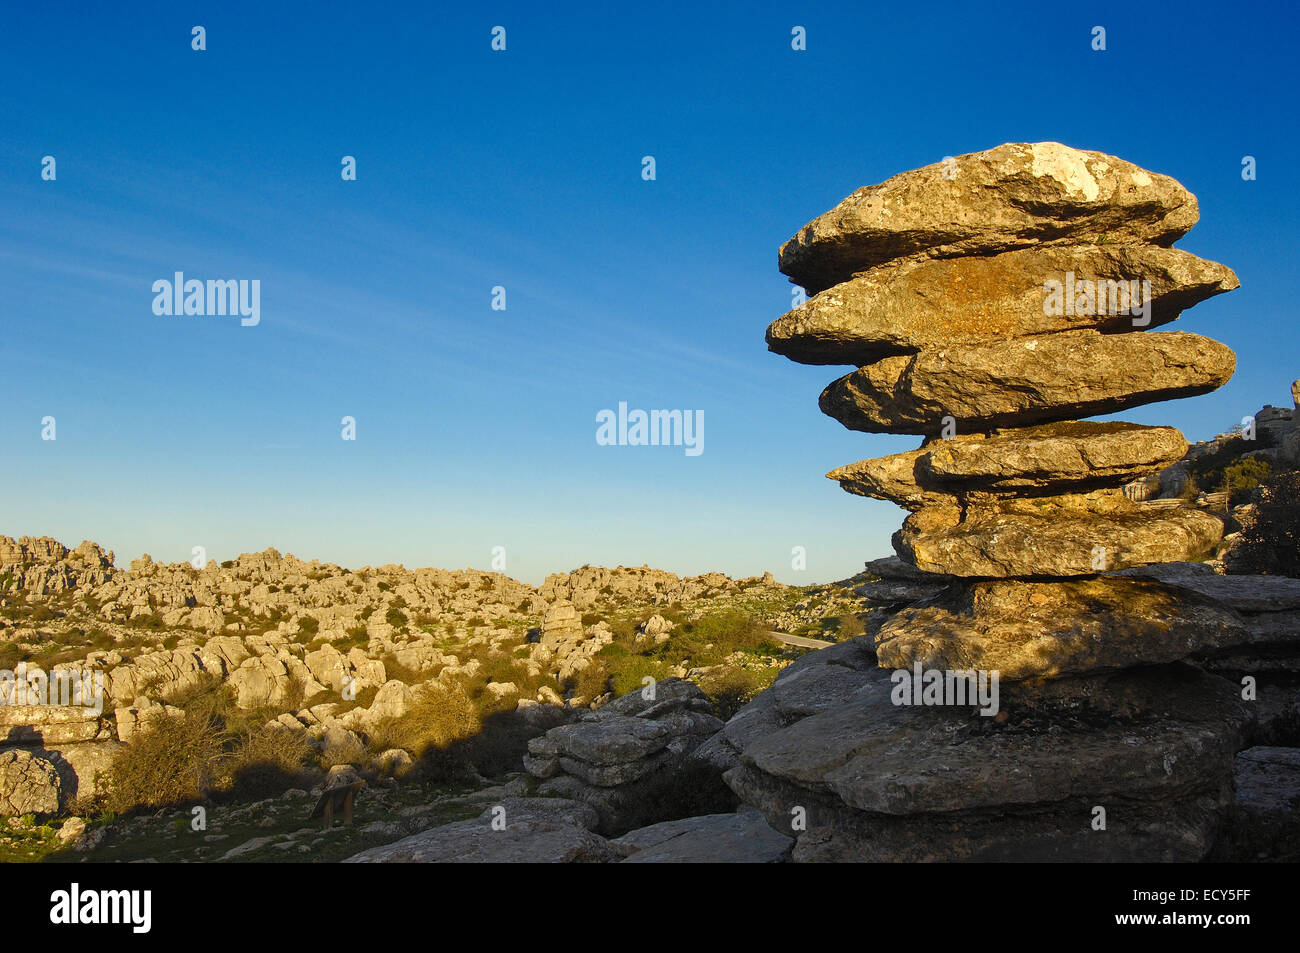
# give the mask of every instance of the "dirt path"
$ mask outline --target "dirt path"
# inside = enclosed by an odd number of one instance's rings
[[[806,648],[823,648],[836,644],[829,641],[807,637],[791,635],[770,630],[767,635],[778,641],[788,645]]]

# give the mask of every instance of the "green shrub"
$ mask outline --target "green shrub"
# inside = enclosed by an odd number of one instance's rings
[[[466,692],[459,686],[446,687],[437,683],[429,683],[417,689],[415,703],[402,717],[387,719],[377,725],[371,735],[371,747],[378,751],[395,747],[402,748],[410,752],[419,760],[433,749],[444,749],[456,742],[472,737],[480,728],[479,714]]]
[[[625,646],[612,642],[597,653],[597,658],[603,662],[606,670],[609,674],[609,689],[617,696],[621,696],[644,687],[644,678],[649,677],[659,681],[672,677],[672,665],[660,659],[629,651]]]
[[[220,719],[200,706],[181,717],[163,717],[152,719],[134,733],[130,744],[118,752],[108,771],[106,804],[109,810],[123,814],[139,807],[153,808],[191,804],[203,800],[212,786],[215,763],[222,752],[223,728]]]
[[[31,607],[28,612],[28,621],[32,623],[46,622],[60,618],[60,614],[54,611],[42,604],[36,604]]]
[[[579,670],[568,680],[566,687],[574,697],[579,697],[588,703],[609,690],[610,673],[603,659],[596,658],[591,660],[587,666]]]
[[[838,641],[847,641],[867,634],[864,618],[856,614],[851,613],[842,615],[833,620],[834,636]]]
[[[1255,457],[1246,457],[1224,468],[1224,488],[1228,491],[1230,502],[1234,505],[1239,505],[1244,502],[1263,480],[1271,475],[1273,469],[1268,461]]]
[[[778,671],[775,667],[754,671],[737,667],[724,666],[707,672],[699,681],[700,688],[711,698],[719,719],[728,720],[760,693],[770,687]]]
[[[30,653],[20,648],[17,644],[10,642],[0,642],[0,669],[11,671],[21,662],[28,659]]]
[[[278,795],[300,781],[314,752],[304,732],[264,725],[237,739],[224,762],[224,787],[237,797],[258,799]]]
[[[1259,501],[1255,506],[1254,518],[1242,531],[1239,541],[1228,553],[1225,560],[1229,572],[1300,576],[1300,471],[1293,471],[1262,481]]]
[[[770,637],[766,624],[761,620],[741,611],[731,610],[682,624],[673,630],[669,641],[660,650],[672,655],[691,659],[693,664],[701,666],[716,664],[733,652],[744,651],[759,653],[779,651],[779,645]]]

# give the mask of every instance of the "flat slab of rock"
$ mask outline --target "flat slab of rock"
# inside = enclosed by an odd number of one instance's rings
[[[611,714],[640,717],[647,719],[656,719],[669,712],[681,710],[712,712],[712,706],[707,697],[696,683],[680,678],[670,678],[655,682],[652,692],[647,689],[639,689],[616,698],[604,705],[594,717],[606,717]]]
[[[947,583],[942,581],[930,584],[911,582],[903,580],[882,580],[875,582],[862,584],[853,589],[855,594],[866,599],[875,606],[885,607],[904,606],[936,595],[946,587]]]
[[[786,823],[798,807],[807,816],[807,830],[798,834],[793,860],[954,860],[961,859],[1092,860],[1108,859],[1193,860],[1206,856],[1230,797],[1230,766],[1249,714],[1233,683],[1186,668],[1135,670],[1115,677],[1142,680],[1141,690],[1123,694],[1144,699],[1145,708],[1122,719],[1109,714],[1082,725],[1076,715],[996,722],[960,708],[894,705],[890,672],[882,671],[847,701],[752,740],[741,751],[739,765],[724,776],[743,801],[759,808],[773,825]],[[1090,828],[1094,807],[1108,807],[1106,836]]]
[[[478,818],[437,827],[386,845],[365,850],[346,859],[345,863],[600,863],[620,860],[624,854],[587,827],[595,824],[595,814],[590,807],[576,802],[553,798],[512,798],[503,801],[505,824],[502,830],[494,826],[494,819],[500,815],[492,806]]]
[[[1027,498],[966,510],[965,520],[957,507],[929,507],[913,513],[893,537],[899,556],[926,571],[965,577],[1071,577],[1153,563],[1203,558],[1210,555],[1223,534],[1223,523],[1210,512],[1184,507],[1151,511],[1101,491],[1097,494]]]
[[[1147,579],[1099,578],[1055,583],[1004,581],[975,583],[965,587],[953,587],[925,607],[904,609],[888,621],[876,635],[879,665],[893,669],[910,669],[918,663],[923,669],[997,671],[1002,681],[1051,678],[1176,661],[1249,643],[1254,638],[1235,615],[1213,601]]]
[[[736,813],[708,815],[664,822],[632,831],[613,841],[616,846],[636,851],[622,862],[627,863],[778,863],[787,860],[794,842],[792,838],[772,829],[760,812],[748,810]]]
[[[1227,382],[1235,368],[1235,356],[1229,347],[1206,337],[1180,332],[1104,334],[1094,331],[1076,331],[1023,339],[929,349],[914,355],[885,358],[832,382],[820,395],[821,410],[850,429],[867,432],[941,434],[945,416],[955,419],[958,433],[1109,414],[1146,403],[1207,393]]]
[[[672,759],[672,753],[664,749],[649,756],[635,761],[610,764],[593,764],[579,759],[561,756],[558,760],[558,766],[563,772],[588,784],[600,787],[613,787],[630,783],[652,774],[668,765]]]
[[[1119,485],[1165,467],[1183,457],[1189,444],[1177,429],[1118,422],[1070,421],[1025,428],[998,430],[984,440],[956,439],[931,442],[921,466],[928,478],[942,484],[970,485],[1002,491],[1021,491],[1074,484]]]
[[[1049,244],[1105,243],[1170,245],[1196,223],[1199,214],[1195,197],[1170,177],[1152,173],[1117,157],[1051,142],[1006,144],[896,175],[881,184],[858,189],[830,211],[809,223],[780,248],[780,270],[813,294],[882,263],[912,255],[934,257],[985,256],[1022,247]]]
[[[769,350],[805,364],[867,364],[887,356],[936,347],[1091,328],[1116,332],[1155,327],[1175,320],[1182,310],[1215,295],[1240,286],[1231,269],[1179,250],[1148,245],[1038,246],[994,256],[912,260],[879,266],[819,293],[769,326],[766,337]]]
[[[901,580],[925,583],[945,581],[943,577],[939,577],[933,574],[923,572],[904,562],[895,555],[865,561],[865,570],[883,580]]]
[[[994,431],[992,435],[970,434],[929,441],[918,449],[846,465],[826,474],[849,493],[893,501],[908,509],[950,504],[953,500],[1121,486],[1182,459],[1189,445],[1177,429],[1116,422],[1073,421]]]
[[[1196,591],[1240,611],[1252,613],[1266,613],[1300,609],[1300,579],[1281,576],[1259,575],[1219,575],[1203,564],[1179,562],[1163,565],[1153,565],[1123,570],[1120,575],[1137,576],[1156,579],[1167,583]]]
[[[110,739],[113,735],[101,720],[100,715],[91,708],[75,706],[31,705],[0,705],[0,742],[47,746]]]
[[[878,677],[873,638],[864,636],[807,653],[782,670],[770,688],[762,692],[728,721],[721,732],[702,745],[695,756],[706,760],[722,771],[738,765],[740,751],[755,739],[850,698],[867,683]]]
[[[595,765],[615,765],[638,761],[665,748],[671,738],[671,733],[667,726],[647,719],[611,713],[592,720],[556,727],[543,736],[530,740],[528,748],[533,756],[556,756],[565,755]]]

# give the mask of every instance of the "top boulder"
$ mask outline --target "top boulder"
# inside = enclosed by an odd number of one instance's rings
[[[893,177],[880,184],[858,189],[832,210],[813,220],[780,248],[779,269],[812,295],[867,269],[899,258],[989,255],[1034,245],[1072,243],[1170,245],[1194,226],[1199,213],[1195,197],[1171,177],[1148,172],[1115,156],[1047,142],[1004,144],[987,151],[963,155]]]

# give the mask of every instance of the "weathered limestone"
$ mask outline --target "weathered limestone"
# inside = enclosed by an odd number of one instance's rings
[[[595,812],[581,803],[560,798],[507,798],[500,804],[489,807],[477,818],[430,829],[395,842],[363,851],[343,861],[347,863],[602,863],[621,860],[624,854],[592,830],[598,821]]]
[[[849,493],[893,501],[910,510],[958,501],[1064,490],[1075,491],[1120,486],[1179,460],[1186,451],[1187,441],[1173,428],[1120,423],[1069,422],[952,437],[944,440],[931,440],[916,450],[846,465],[826,474]]]
[[[885,357],[932,348],[1085,329],[1116,331],[1133,330],[1135,317],[1143,327],[1156,327],[1174,321],[1183,310],[1209,297],[1239,287],[1236,277],[1228,268],[1178,250],[1146,245],[1039,246],[994,256],[917,260],[879,266],[818,294],[773,323],[766,334],[769,350],[806,364],[868,364]],[[1056,277],[1064,284],[1068,274],[1076,281],[1102,282],[1101,299],[1086,309],[1044,309],[1044,278]],[[1138,285],[1136,296],[1130,282],[1137,276],[1150,282],[1149,299]],[[1149,314],[1129,315],[1136,299],[1140,308],[1149,302]]]
[[[733,813],[697,816],[655,824],[632,831],[613,841],[615,847],[633,851],[622,863],[779,863],[787,860],[794,841],[790,837],[774,830],[758,812],[751,809]]]
[[[1213,515],[1186,507],[1148,513],[1116,491],[1100,491],[1092,494],[1014,499],[987,506],[967,506],[964,515],[958,506],[931,506],[910,515],[894,538],[895,548],[903,558],[924,571],[967,577],[1079,576],[1152,563],[1210,557],[1222,534],[1222,522]]]
[[[1053,142],[1007,144],[894,176],[882,184],[859,189],[833,209],[809,223],[780,250],[780,270],[812,294],[877,265],[907,256],[948,257],[991,254],[1023,247],[1050,244],[1106,243],[1169,245],[1192,228],[1199,216],[1196,198],[1171,177],[1151,173],[1116,157],[1072,148]]]
[[[795,861],[1041,860],[1198,860],[1209,851],[1231,799],[1231,763],[1249,714],[1232,684],[1184,666],[1127,670],[1108,679],[1103,692],[1077,693],[1060,705],[1037,704],[1006,720],[983,719],[961,708],[898,706],[891,698],[891,673],[880,669],[844,673],[856,686],[808,714],[794,710],[751,734],[728,731],[738,762],[724,777],[744,801],[761,809],[775,830],[793,830]],[[1092,827],[1096,806],[1108,808],[1105,833]],[[791,818],[804,815],[805,829],[793,828]]]
[[[799,361],[864,364],[823,390],[820,408],[852,430],[920,434],[927,439],[917,450],[843,466],[827,474],[849,492],[891,500],[914,512],[893,540],[899,557],[924,572],[965,577],[1070,577],[1166,561],[1205,558],[1223,537],[1220,520],[1189,508],[1142,509],[1113,492],[1176,462],[1188,446],[1174,429],[1075,420],[1164,399],[1203,394],[1229,380],[1236,358],[1226,346],[1197,334],[1145,330],[1171,322],[1186,307],[1239,285],[1231,269],[1167,247],[1196,222],[1196,200],[1177,183],[1109,156],[1043,143],[1006,145],[901,175],[856,193],[804,229],[782,249],[783,270],[820,293],[771,325],[768,346]]]
[[[652,698],[637,690],[610,702],[597,711],[584,714],[579,721],[550,729],[547,733],[529,741],[524,768],[540,781],[540,794],[572,798],[589,804],[599,813],[601,833],[612,834],[663,819],[655,813],[664,809],[665,793],[688,766],[688,757],[706,740],[724,726],[713,714],[709,700],[695,684],[677,678],[655,683]]]
[[[21,749],[0,751],[0,817],[20,816],[26,814],[56,814],[60,805],[60,778],[54,765],[48,760]]]
[[[939,437],[946,417],[954,420],[958,432],[1020,426],[1117,412],[1146,403],[1207,393],[1225,384],[1236,367],[1232,350],[1208,338],[1179,331],[1118,335],[1086,330],[1037,337],[930,349],[911,356],[891,357],[859,369],[827,386],[820,398],[821,409],[850,429],[875,433],[918,433]]]
[[[892,669],[907,669],[919,662],[924,669],[998,671],[1003,681],[1060,677],[1176,661],[1250,643],[1253,636],[1232,611],[1218,603],[1146,579],[1092,578],[1054,583],[1033,583],[1010,580],[989,581],[954,587],[920,607],[903,609],[884,624],[877,636],[878,663]]]
[[[1222,600],[1202,581],[1135,577],[1145,566],[1212,557],[1224,530],[1217,515],[1190,507],[1145,507],[1122,489],[1181,459],[1188,444],[1173,428],[1076,420],[1220,387],[1236,368],[1232,350],[1204,336],[1149,329],[1169,324],[1187,307],[1239,285],[1231,269],[1167,247],[1197,221],[1196,201],[1180,184],[1110,156],[1042,143],[1006,145],[904,174],[856,193],[800,231],[781,251],[782,270],[814,296],[768,328],[769,348],[804,363],[861,365],[823,390],[820,408],[853,431],[923,435],[918,449],[843,466],[827,474],[850,493],[893,501],[912,511],[892,540],[900,561],[918,577],[902,579],[886,564],[881,596],[901,588],[910,602],[867,636],[801,660],[700,750],[743,801],[759,808],[776,830],[792,829],[797,860],[1198,860],[1208,855],[1231,803],[1232,759],[1254,718],[1236,684],[1188,663],[1239,670],[1238,654],[1267,648],[1286,660],[1290,590],[1284,586]]]

